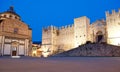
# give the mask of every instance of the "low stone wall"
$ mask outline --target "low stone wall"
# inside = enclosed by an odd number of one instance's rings
[[[113,56],[117,57],[120,56],[120,46],[116,46],[105,44],[87,44],[83,45],[74,49],[67,51],[53,56],[106,56],[110,57]]]

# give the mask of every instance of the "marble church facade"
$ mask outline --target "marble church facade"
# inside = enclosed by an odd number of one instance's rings
[[[30,27],[29,29],[29,26],[23,22],[18,14],[14,11],[13,7],[10,7],[10,9],[4,12],[0,13],[0,55],[4,56],[5,55],[17,56],[19,55],[28,56],[31,49],[31,45],[32,41],[31,38],[32,40],[32,31]]]

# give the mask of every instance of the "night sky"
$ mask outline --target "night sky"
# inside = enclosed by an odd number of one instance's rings
[[[27,24],[32,28],[32,40],[35,41],[41,41],[42,35],[42,27],[46,27],[51,25],[58,26],[58,27],[67,25],[72,24],[73,24],[73,19],[78,17],[85,16],[86,16],[91,19],[90,20],[91,23],[99,19],[105,18],[105,11],[109,11],[111,12],[114,8],[117,12],[120,7],[120,0],[0,0],[0,12],[3,12],[7,10],[11,5],[14,6],[16,13],[20,15],[23,21]]]

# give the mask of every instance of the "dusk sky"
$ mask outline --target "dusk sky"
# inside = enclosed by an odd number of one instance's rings
[[[42,37],[42,27],[46,27],[52,25],[60,27],[61,26],[70,25],[74,23],[73,21],[74,19],[75,18],[83,16],[86,16],[91,19],[90,20],[91,23],[99,19],[105,18],[105,11],[109,11],[111,12],[114,8],[117,12],[120,7],[120,0],[0,0],[0,12],[3,12],[7,10],[11,5],[14,6],[16,13],[20,15],[22,20],[23,21],[27,24],[32,28],[32,40],[35,41],[41,41]]]

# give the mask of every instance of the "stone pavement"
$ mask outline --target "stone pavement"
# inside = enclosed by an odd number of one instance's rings
[[[35,58],[29,57],[22,57],[19,59],[13,59],[9,57],[0,57],[0,72],[120,72],[120,57],[58,57],[42,58],[37,58],[33,57]]]

